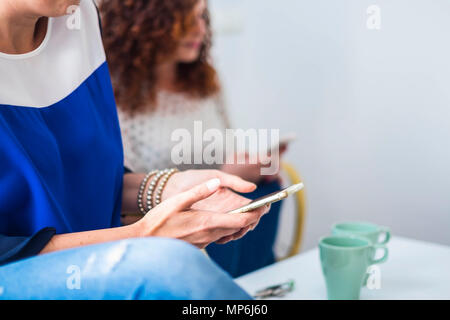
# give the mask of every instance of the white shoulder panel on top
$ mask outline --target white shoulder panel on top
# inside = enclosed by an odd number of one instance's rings
[[[66,16],[55,18],[50,18],[46,37],[40,47],[28,54],[12,55],[0,53],[0,104],[30,107],[46,107],[54,104],[68,96],[80,86],[106,60],[101,37],[97,12],[94,3],[90,0],[81,0],[78,16]],[[80,17],[79,29],[72,29],[67,26],[76,25],[68,23]]]

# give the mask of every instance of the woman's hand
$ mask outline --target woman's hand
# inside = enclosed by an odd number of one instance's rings
[[[189,190],[172,197],[153,209],[139,221],[122,227],[55,235],[41,252],[41,254],[88,245],[139,237],[158,236],[182,239],[202,249],[212,242],[224,243],[240,238],[257,225],[262,215],[268,211],[269,207],[261,208],[252,212],[241,214],[233,214],[225,213],[230,210],[247,204],[250,200],[240,196],[225,188],[219,188],[226,186],[241,192],[252,192],[255,186],[238,178],[214,171],[204,172],[199,176],[198,171],[182,174],[178,177],[189,177],[191,181],[180,182],[179,189],[183,189],[197,180],[205,180],[202,184]],[[133,210],[131,202],[136,202],[137,191],[135,185],[139,181],[139,174],[127,174],[128,190],[124,191],[129,201],[128,210]],[[205,177],[221,176],[226,182],[222,183],[217,179],[207,182]],[[177,186],[172,186],[172,190],[176,190]]]
[[[254,211],[242,214],[228,214],[229,209],[238,207],[250,201],[226,189],[221,188],[225,184],[216,178],[179,194],[171,197],[153,209],[142,219],[134,224],[140,236],[155,236],[181,239],[203,249],[212,242],[218,242],[223,243],[240,238],[248,231],[256,226],[261,216],[268,211],[270,207],[265,207]],[[233,179],[227,181],[228,185],[232,184],[236,188],[241,189],[234,183],[241,183]]]
[[[256,185],[241,178],[218,170],[187,170],[187,171],[175,173],[168,181],[162,195],[162,201],[166,200],[180,193],[188,190],[198,185],[213,179],[220,179],[222,188],[229,188],[240,193],[248,193],[253,191],[256,189]]]
[[[197,209],[212,210],[219,212],[228,212],[248,204],[250,200],[246,198],[237,195],[229,189],[225,188],[221,188],[215,193],[211,196],[194,204],[193,207]],[[242,238],[249,231],[255,229],[259,222],[259,218],[255,223],[245,228],[240,230],[234,234],[227,236],[215,242],[219,244],[224,244],[230,241],[236,240]],[[266,207],[267,212],[269,211],[270,205]]]
[[[168,181],[162,193],[162,202],[180,193],[190,189],[209,180],[217,178],[221,180],[221,186],[225,188],[229,188],[241,193],[248,193],[253,191],[257,188],[255,184],[245,181],[241,178],[216,170],[189,170],[187,171],[175,173]],[[137,206],[137,198],[140,185],[146,174],[141,173],[131,173],[124,175],[124,178],[122,204],[122,213],[124,216],[122,219],[122,224],[127,225],[131,224],[142,218],[142,216],[136,216],[136,214],[139,210]]]
[[[238,176],[247,181],[258,184],[265,178],[261,174],[261,170],[263,166],[261,163],[253,164],[246,163],[244,164],[225,164],[221,166],[221,170],[229,174]]]

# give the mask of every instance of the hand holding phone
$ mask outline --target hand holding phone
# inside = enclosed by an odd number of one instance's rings
[[[283,190],[275,192],[257,199],[242,207],[231,211],[228,213],[243,213],[255,210],[268,204],[274,203],[284,199],[293,194],[303,189],[305,184],[300,183],[291,186]]]

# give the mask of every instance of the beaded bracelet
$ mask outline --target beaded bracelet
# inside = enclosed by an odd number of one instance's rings
[[[155,197],[155,205],[159,205],[161,202],[161,198],[162,192],[170,177],[177,172],[178,172],[178,169],[174,168],[173,168],[169,170],[162,179],[160,184],[157,189]]]
[[[141,214],[145,215],[147,211],[145,209],[143,202],[143,196],[145,189],[145,188],[150,177],[158,172],[158,170],[153,170],[147,174],[141,183],[139,188],[138,197],[138,207]]]
[[[162,176],[169,172],[169,169],[164,169],[166,170],[159,171],[152,179],[150,183],[149,187],[147,191],[146,204],[147,202],[147,211],[150,211],[153,207],[153,193],[155,189],[158,182]]]

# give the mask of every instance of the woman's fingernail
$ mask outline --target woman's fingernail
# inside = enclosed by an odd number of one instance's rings
[[[221,183],[220,179],[216,178],[216,179],[209,180],[206,184],[207,187],[210,192],[217,190]]]

